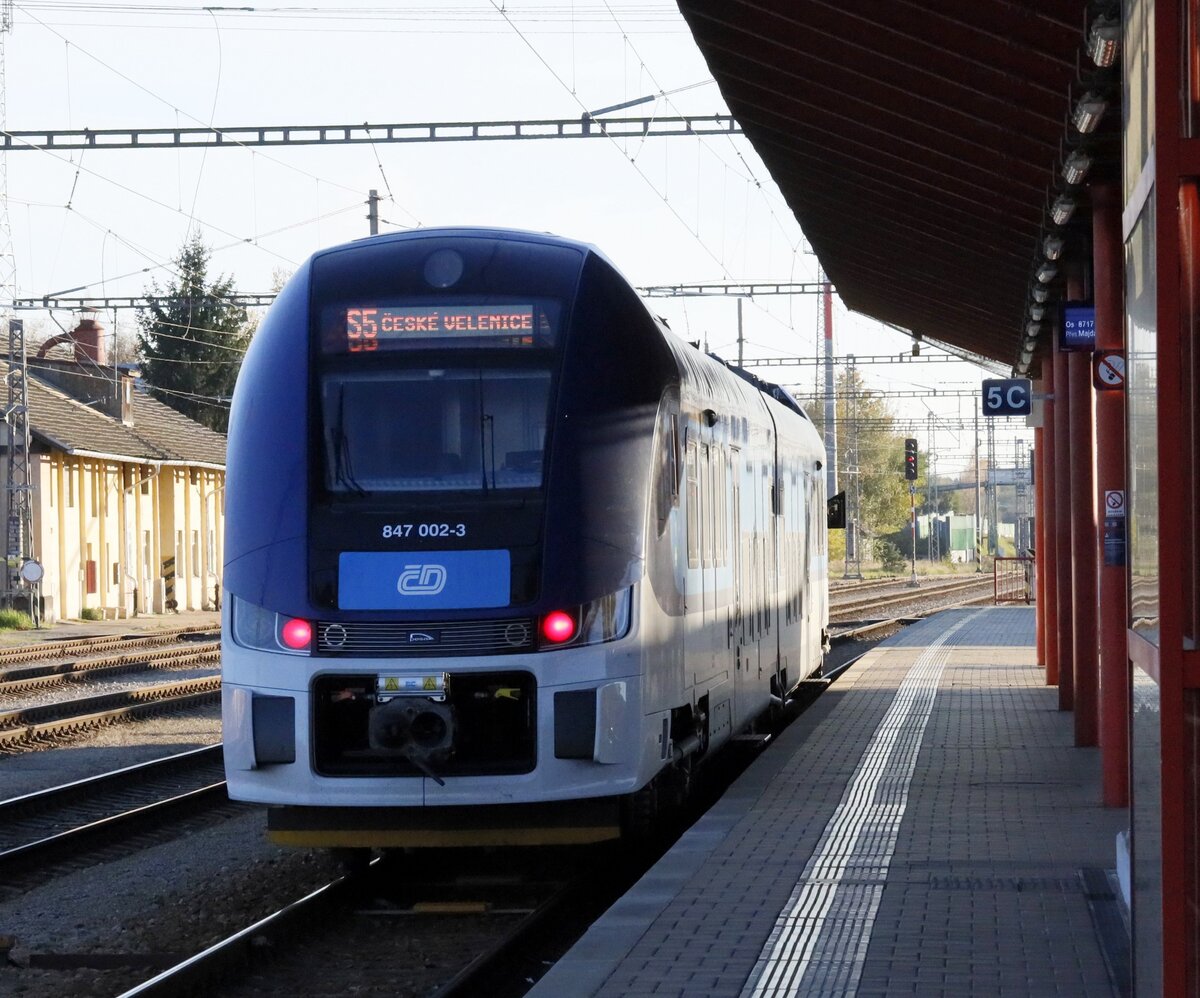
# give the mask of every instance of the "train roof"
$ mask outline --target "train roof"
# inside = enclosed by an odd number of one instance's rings
[[[593,253],[608,260],[607,256],[593,244],[551,233],[511,228],[463,225],[453,226],[426,227],[366,237],[318,250],[313,254],[313,258],[361,246],[365,243],[402,242],[431,238],[449,238],[453,237],[495,239],[530,242],[573,248],[585,253]]]

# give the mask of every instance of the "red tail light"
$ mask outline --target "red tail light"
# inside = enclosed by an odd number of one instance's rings
[[[313,633],[311,624],[305,620],[297,618],[293,618],[284,623],[280,630],[281,642],[287,647],[294,650],[304,650],[310,647]]]
[[[563,611],[553,611],[543,618],[541,627],[542,635],[547,641],[560,644],[569,641],[576,634],[576,623],[574,618],[569,614]]]

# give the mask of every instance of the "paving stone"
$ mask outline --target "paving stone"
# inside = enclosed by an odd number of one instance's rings
[[[1100,806],[1099,750],[1073,747],[1073,717],[1057,710],[1057,696],[1034,661],[1033,610],[1025,607],[948,611],[909,628],[873,650],[782,735],[647,877],[566,956],[531,993],[536,996],[671,994],[736,998],[744,993],[770,939],[819,924],[820,936],[805,937],[816,955],[806,963],[805,994],[840,994],[856,978],[857,995],[1057,995],[1084,998],[1113,994],[1079,874],[1081,868],[1112,868],[1114,835],[1128,824],[1125,812]],[[866,783],[859,811],[868,817],[847,840],[824,838],[837,810],[860,765],[873,762],[868,749],[885,716],[899,719],[880,735],[896,745]],[[795,890],[824,906],[817,919],[779,921]],[[837,842],[822,870],[835,872],[836,889],[814,873],[801,885],[807,864],[825,854]]]

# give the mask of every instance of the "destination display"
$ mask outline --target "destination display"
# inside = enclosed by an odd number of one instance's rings
[[[360,353],[380,350],[469,346],[493,348],[545,347],[553,344],[553,329],[546,308],[533,303],[493,305],[462,304],[401,306],[347,307],[338,318],[344,319],[344,336],[326,337],[326,348],[339,352]]]
[[[1063,309],[1063,317],[1059,348],[1066,350],[1093,350],[1095,345],[1095,310],[1093,305],[1066,305]]]

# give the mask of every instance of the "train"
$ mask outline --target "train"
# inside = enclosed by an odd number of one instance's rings
[[[465,227],[420,229],[366,239],[316,252],[285,284],[254,335],[236,382],[228,433],[222,656],[224,756],[230,798],[267,804],[267,836],[284,845],[353,850],[427,847],[585,844],[645,833],[687,794],[700,767],[736,738],[755,738],[800,683],[820,674],[828,624],[828,546],[823,446],[811,421],[787,393],[675,336],[609,260],[591,244],[535,232]]]

